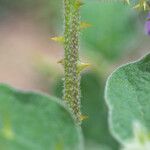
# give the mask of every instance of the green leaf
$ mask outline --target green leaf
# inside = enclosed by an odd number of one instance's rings
[[[128,7],[121,2],[103,2],[91,0],[87,0],[84,7],[82,7],[81,12],[81,18],[82,20],[91,24],[91,27],[87,29],[83,30],[82,37],[82,43],[86,52],[84,52],[88,55],[90,55],[94,53],[98,58],[98,55],[101,59],[101,56],[108,61],[115,61],[119,59],[125,55],[126,54],[130,52],[136,47],[138,43],[137,43],[139,35],[139,26],[137,16],[134,10],[129,7]]]
[[[107,117],[107,108],[105,104],[104,97],[104,85],[102,79],[96,73],[90,72],[88,73],[87,73],[82,76],[81,85],[81,89],[82,97],[81,101],[82,105],[82,111],[83,115],[87,115],[88,117],[82,124],[83,133],[85,137],[86,140],[90,140],[104,147],[107,147],[111,149],[109,150],[117,150],[119,146],[115,139],[112,137],[110,133],[108,128]]]
[[[133,129],[134,123],[138,122],[139,124],[145,128],[149,133],[150,131],[150,54],[149,54],[139,61],[125,65],[116,70],[109,78],[107,82],[105,94],[107,103],[109,108],[109,121],[111,130],[113,134],[119,141],[124,142],[129,139],[131,139],[134,137],[133,133]]]
[[[104,94],[104,85],[102,79],[94,72],[87,72],[89,73],[84,73],[81,80],[81,96],[82,110],[82,114],[89,117],[87,119],[83,120],[82,127],[85,140],[85,145],[86,145],[85,149],[89,150],[100,149],[104,150],[104,148],[110,150],[118,150],[119,145],[117,142],[111,135],[108,128],[107,117],[107,108],[105,104],[104,97],[103,92]],[[63,84],[62,80],[58,79],[58,81],[53,85],[54,94],[60,97],[62,97],[62,90]]]
[[[80,132],[80,128],[76,126],[70,114],[67,110],[64,105],[59,102],[56,98],[47,96],[46,95],[30,92],[24,92],[16,90],[4,84],[0,84],[0,149],[5,150],[78,150],[82,150],[82,137]]]

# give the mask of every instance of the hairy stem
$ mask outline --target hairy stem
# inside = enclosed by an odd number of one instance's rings
[[[79,53],[79,28],[80,22],[79,7],[76,6],[76,0],[73,2],[70,0],[64,0],[65,12],[65,31],[64,36],[65,40],[64,47],[65,51],[64,65],[65,74],[64,85],[64,97],[63,97],[65,101],[68,105],[72,112],[77,123],[80,123],[80,118],[81,114],[80,109],[80,75],[78,71]]]

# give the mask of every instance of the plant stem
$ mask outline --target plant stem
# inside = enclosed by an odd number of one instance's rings
[[[73,2],[70,0],[64,0],[65,12],[65,31],[64,35],[65,41],[64,46],[65,52],[64,57],[64,68],[65,72],[64,87],[64,94],[63,98],[71,110],[76,121],[76,122],[80,124],[80,119],[81,115],[80,108],[80,73],[78,72],[79,52],[79,30],[80,22],[79,7],[76,6],[76,0]]]

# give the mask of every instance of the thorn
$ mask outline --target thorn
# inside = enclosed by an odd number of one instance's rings
[[[50,39],[54,41],[56,41],[54,42],[64,43],[64,37],[62,36],[58,36],[60,37],[54,37]]]
[[[83,63],[79,62],[77,66],[78,73],[82,72],[83,70],[91,66],[91,64],[87,63]],[[64,66],[64,59],[62,59],[58,61],[56,62]]]
[[[91,24],[85,22],[81,22],[80,25],[80,29],[83,29],[88,28],[92,26]]]
[[[62,59],[57,62],[58,63],[64,65],[64,59]]]
[[[80,63],[82,62],[78,63],[78,71],[79,73],[90,66],[92,65],[88,63]]]
[[[85,115],[80,115],[80,121],[82,121],[88,119],[89,117]]]
[[[78,9],[85,4],[80,0],[77,0],[75,3],[75,7]]]

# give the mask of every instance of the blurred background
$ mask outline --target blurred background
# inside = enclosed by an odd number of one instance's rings
[[[104,101],[104,89],[106,80],[108,76],[114,69],[123,64],[137,59],[149,52],[150,43],[149,38],[144,32],[144,24],[146,16],[146,13],[135,11],[128,6],[120,2],[101,2],[101,0],[85,0],[85,4],[81,10],[81,20],[91,24],[91,28],[84,29],[81,33],[80,37],[81,49],[80,47],[81,60],[85,62],[91,63],[91,67],[87,71],[82,74],[81,85],[82,96],[81,98],[83,114],[88,116],[88,119],[84,121],[82,125],[86,146],[86,150],[119,150],[119,143],[110,135],[107,119],[107,108]],[[20,89],[41,91],[62,98],[62,89],[63,85],[62,81],[63,73],[63,67],[57,63],[63,56],[63,46],[51,41],[51,37],[58,36],[63,34],[63,1],[61,0],[0,0],[0,82],[4,82]]]

